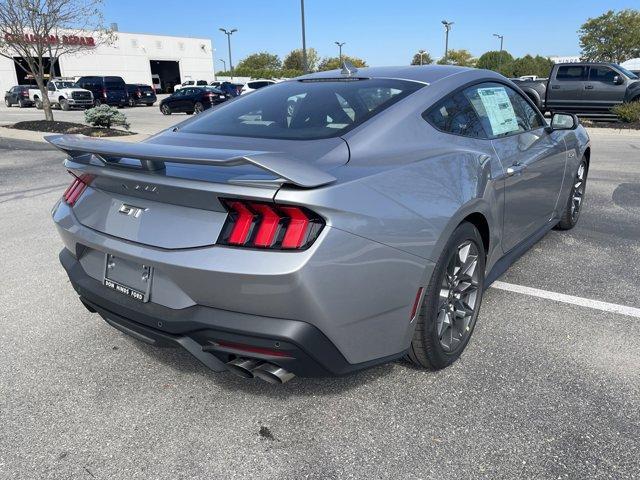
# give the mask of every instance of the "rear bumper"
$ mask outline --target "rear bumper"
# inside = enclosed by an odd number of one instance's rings
[[[357,364],[349,363],[334,344],[317,328],[305,322],[252,315],[197,305],[177,310],[152,303],[141,303],[113,291],[85,273],[80,263],[66,248],[59,255],[60,261],[81,301],[90,311],[98,313],[112,326],[137,339],[156,346],[181,346],[213,371],[225,371],[225,363],[237,357],[250,357],[267,361],[303,377],[342,375],[398,358],[405,354],[404,350],[396,354]],[[274,355],[250,352],[218,345],[218,342],[246,346],[253,348],[279,351],[283,355]]]

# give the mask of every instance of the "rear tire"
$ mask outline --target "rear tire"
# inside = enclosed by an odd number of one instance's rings
[[[28,103],[21,99],[20,99],[18,103],[19,108],[26,108],[28,105]]]
[[[34,101],[37,109],[41,110],[43,109],[43,105],[42,101],[39,97],[35,97]]]
[[[586,159],[583,157],[576,172],[563,213],[557,226],[558,230],[571,230],[578,222],[586,191],[586,186],[588,170]]]
[[[479,231],[470,223],[464,222],[455,229],[437,262],[426,290],[416,321],[417,323],[407,357],[412,362],[418,366],[429,369],[436,370],[449,366],[459,358],[471,338],[480,309],[485,279],[485,253],[483,244]]]
[[[197,114],[201,113],[204,111],[204,107],[202,103],[200,102],[196,102],[194,106],[194,112]]]
[[[102,103],[100,99],[95,99],[94,102],[94,107],[98,107],[102,105]]]
[[[134,99],[133,98],[129,98],[128,103],[129,107],[135,107],[136,105],[136,103]]]

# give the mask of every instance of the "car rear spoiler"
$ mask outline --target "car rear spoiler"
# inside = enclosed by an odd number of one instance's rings
[[[336,178],[322,170],[294,158],[290,154],[275,152],[234,152],[224,158],[212,158],[213,154],[218,151],[207,148],[147,143],[133,143],[92,138],[81,135],[50,135],[43,138],[58,149],[68,154],[75,162],[88,163],[90,159],[83,162],[81,157],[91,155],[99,160],[103,166],[125,166],[119,163],[123,159],[139,159],[142,169],[151,172],[165,169],[165,162],[184,164],[194,164],[225,167],[241,165],[253,165],[280,177],[288,183],[305,188],[317,187],[334,182]]]

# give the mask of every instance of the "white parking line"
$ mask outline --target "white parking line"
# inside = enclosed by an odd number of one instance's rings
[[[583,298],[519,285],[496,281],[490,286],[493,288],[547,299],[556,301],[619,314],[640,318],[640,309],[632,307]]]

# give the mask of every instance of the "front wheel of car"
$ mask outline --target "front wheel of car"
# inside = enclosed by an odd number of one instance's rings
[[[458,359],[470,340],[479,312],[483,293],[485,277],[485,252],[481,236],[475,226],[468,222],[464,222],[455,229],[437,262],[426,290],[418,313],[414,321],[417,322],[407,358],[418,366],[434,370],[445,368]]]
[[[136,102],[133,98],[129,98],[128,103],[129,107],[134,107],[136,106]]]
[[[66,111],[68,111],[70,108],[68,101],[65,99],[60,99],[59,101],[61,110]]]
[[[168,105],[164,104],[160,106],[160,109],[162,114],[165,115],[171,115],[171,110]]]
[[[6,107],[11,107],[12,104],[11,103],[6,97],[5,99],[5,103]]]
[[[567,230],[571,229],[577,224],[584,201],[584,197],[586,192],[586,187],[588,168],[586,160],[583,157],[575,174],[574,179],[565,207],[564,211],[557,226],[558,230]]]

